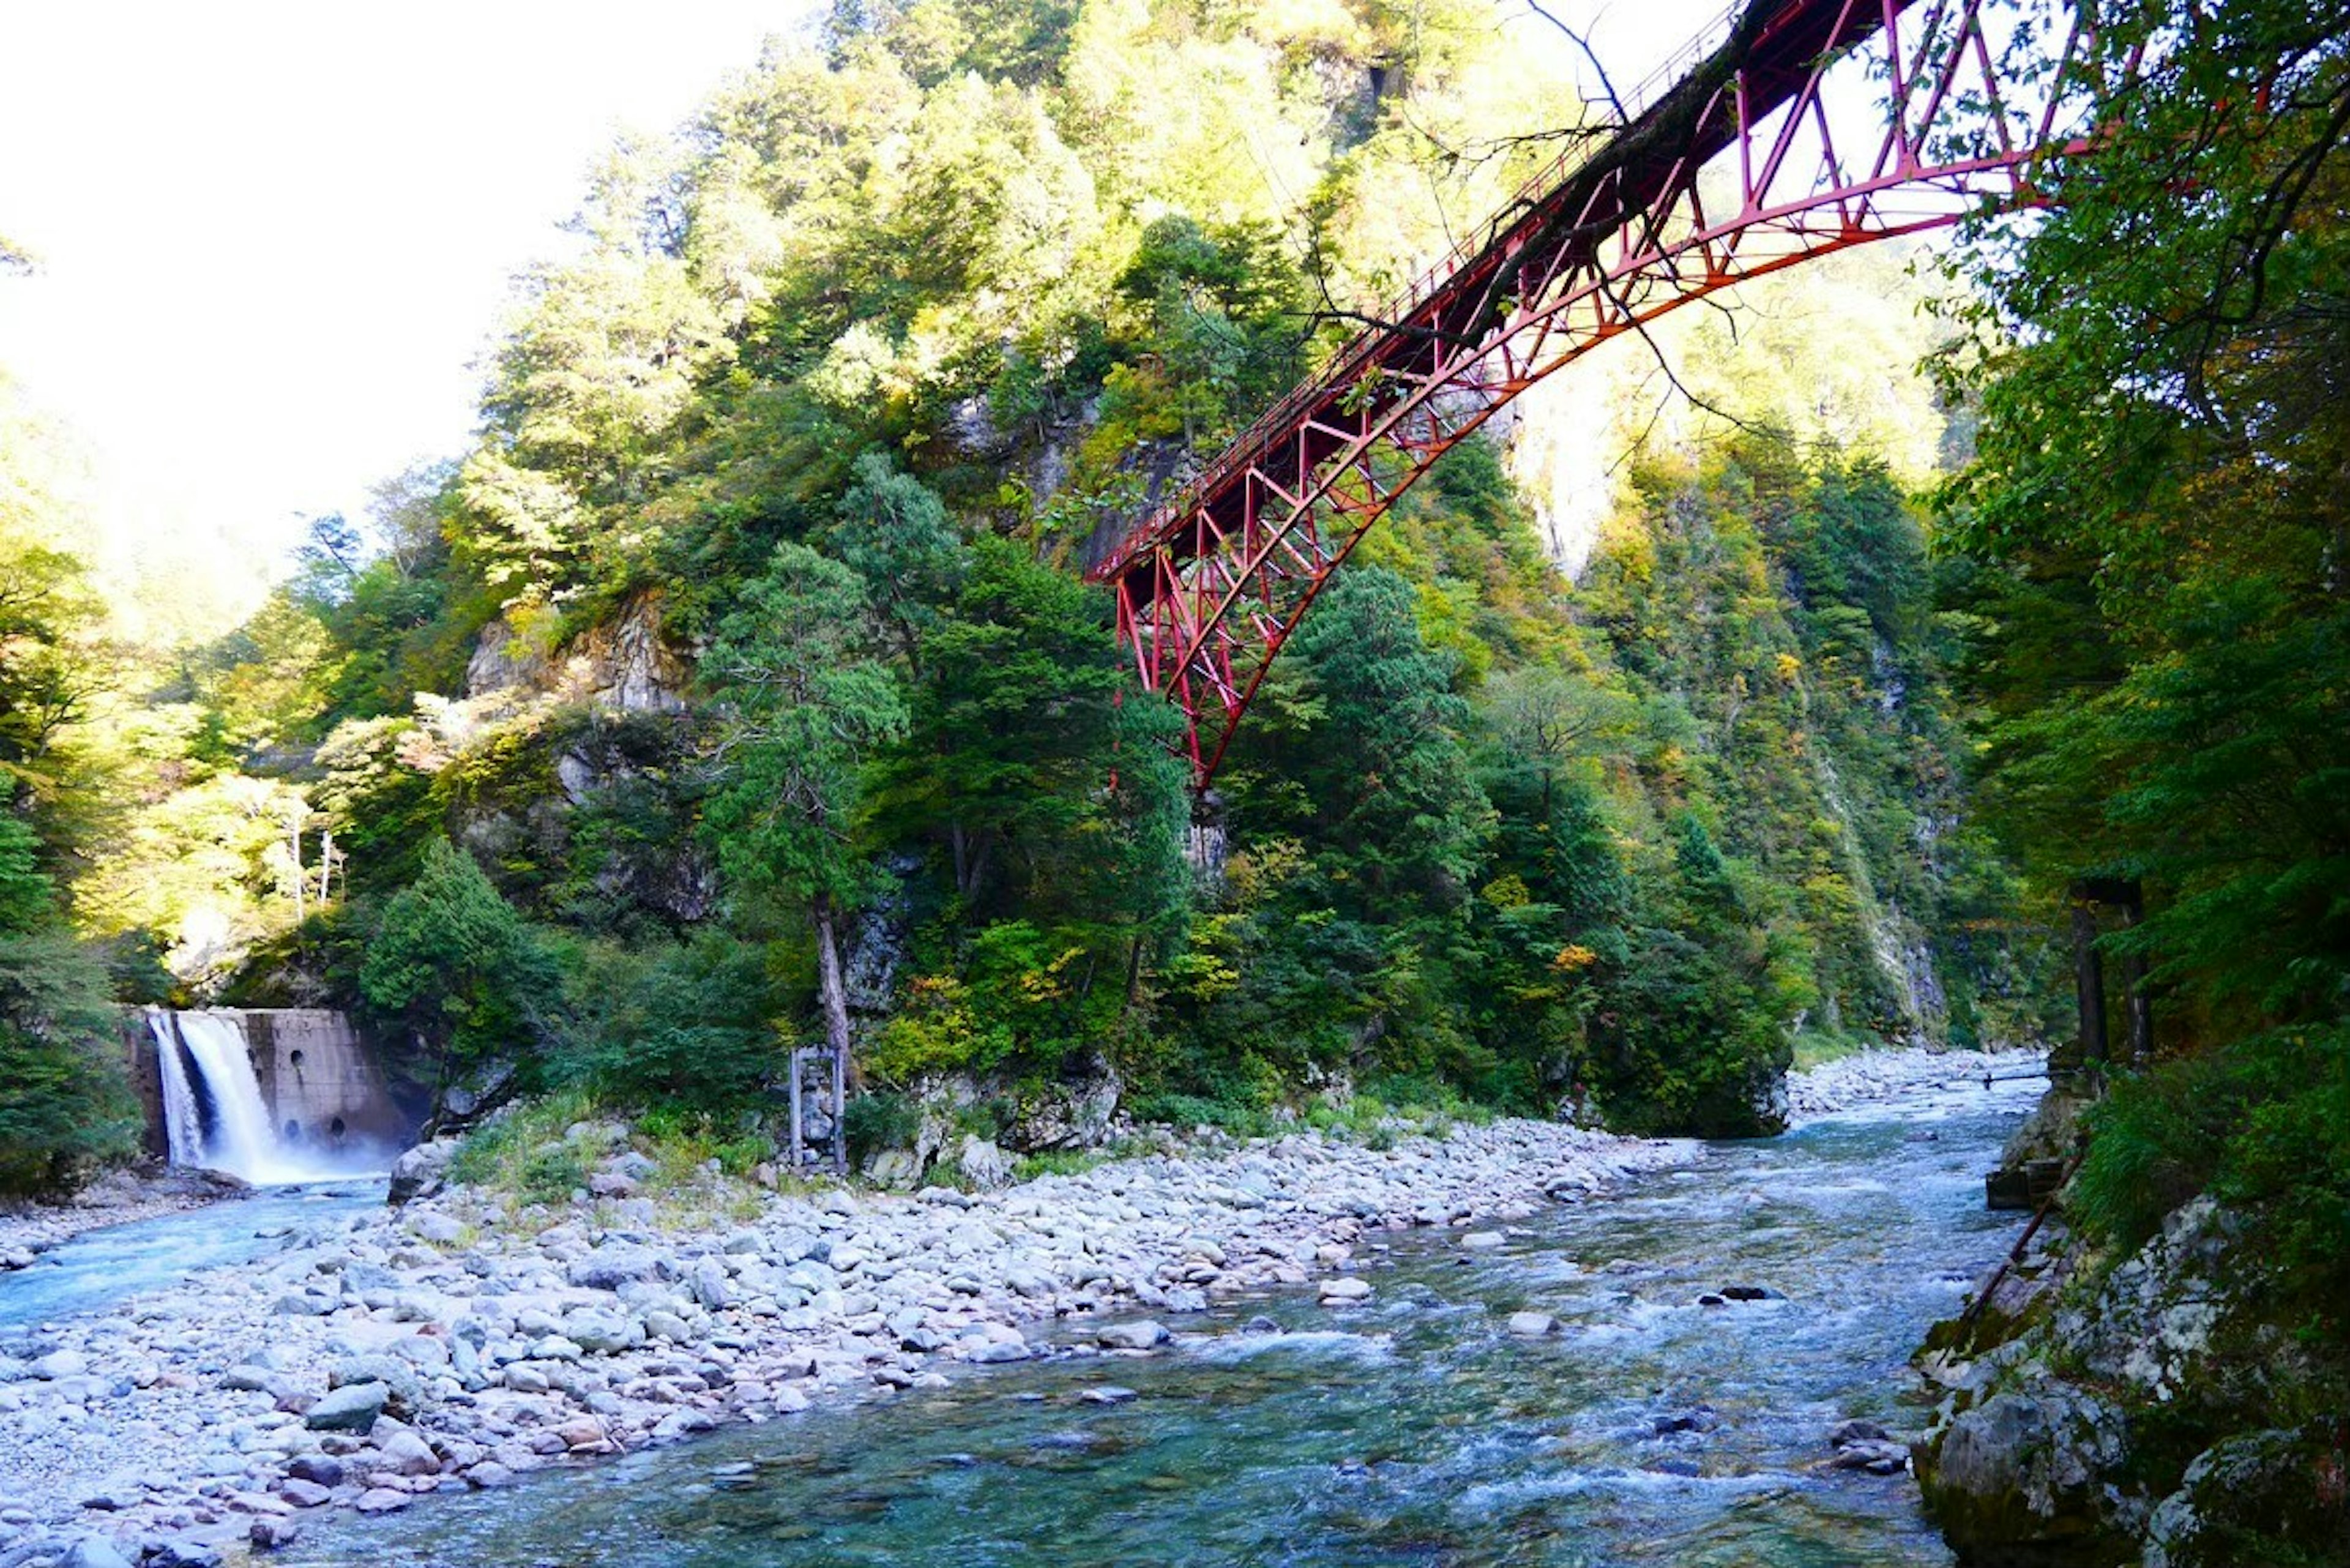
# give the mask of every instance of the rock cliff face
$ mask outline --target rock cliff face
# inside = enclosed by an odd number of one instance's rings
[[[2255,1563],[2350,1563],[2350,1511],[2345,1510],[2345,1438],[2350,1438],[2341,1350],[2307,1342],[2265,1313],[2262,1266],[2245,1243],[2241,1220],[2206,1196],[2182,1206],[2144,1246],[2118,1260],[2093,1257],[2061,1237],[2004,1282],[1973,1324],[1940,1325],[1920,1361],[1951,1392],[1912,1456],[1929,1511],[1964,1563],[1990,1568],[2227,1568]]]
[[[634,599],[616,619],[589,628],[557,655],[536,651],[501,618],[483,630],[467,669],[467,697],[473,701],[518,690],[532,696],[619,712],[675,712],[684,709],[683,691],[690,675],[663,638],[658,597],[647,596]]]

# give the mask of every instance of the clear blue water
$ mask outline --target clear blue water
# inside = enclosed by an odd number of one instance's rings
[[[1825,1470],[1826,1428],[1849,1415],[1914,1426],[1924,1417],[1905,1366],[1928,1324],[1960,1305],[1969,1282],[2006,1248],[2018,1221],[1982,1210],[1980,1173],[2031,1098],[2028,1087],[2004,1086],[1814,1127],[1776,1141],[1714,1146],[1695,1168],[1647,1179],[1616,1198],[1549,1211],[1501,1251],[1467,1255],[1440,1234],[1398,1232],[1370,1306],[1339,1313],[1300,1293],[1268,1295],[1184,1320],[1173,1350],[1147,1359],[1083,1356],[959,1374],[951,1387],[727,1432],[579,1469],[543,1473],[509,1490],[434,1498],[386,1519],[322,1521],[280,1563],[309,1568],[378,1563],[463,1568],[813,1568],[838,1565],[1251,1565],[1805,1568],[1949,1563],[1908,1480]],[[1542,1342],[1510,1339],[1503,1318],[1523,1306],[1555,1314],[1565,1330]],[[1784,1293],[1785,1300],[1704,1308],[1700,1293],[1746,1282]],[[1108,1383],[1136,1391],[1133,1402],[1101,1407],[1078,1397]],[[1659,1420],[1693,1414],[1713,1429],[1659,1433]],[[1246,1332],[1263,1314],[1287,1332]]]
[[[131,1296],[177,1284],[192,1270],[247,1262],[275,1253],[301,1235],[382,1205],[387,1186],[382,1178],[260,1189],[252,1196],[180,1214],[84,1231],[47,1253],[27,1269],[0,1274],[0,1335],[67,1317],[101,1312]]]

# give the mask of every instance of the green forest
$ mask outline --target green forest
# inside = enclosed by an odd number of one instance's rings
[[[2043,216],[1979,220],[1965,246],[1820,263],[1846,302],[1801,330],[1677,322],[1652,352],[1688,360],[1708,406],[1656,424],[1617,364],[1622,454],[1578,573],[1555,560],[1545,497],[1512,475],[1548,410],[1454,450],[1362,546],[1275,666],[1209,796],[1193,798],[1170,709],[1136,692],[1084,562],[1344,336],[1339,303],[1379,299],[1539,163],[1584,109],[1468,0],[1108,4],[923,0],[849,5],[722,84],[673,138],[622,140],[590,177],[563,254],[535,270],[486,366],[476,445],[387,481],[369,514],[315,518],[296,568],[233,631],[163,641],[127,635],[54,472],[68,440],[0,387],[0,1184],[63,1186],[130,1150],[136,1130],[111,1045],[121,1003],[330,1005],[359,1013],[444,1111],[541,1095],[657,1119],[728,1149],[773,1149],[789,1050],[849,1042],[860,1156],[902,1142],[938,1084],[974,1084],[957,1115],[1021,1151],[1024,1106],[1109,1085],[1134,1118],[1251,1130],[1365,1104],[1582,1117],[1623,1131],[1742,1137],[1777,1129],[1782,1071],[1873,1043],[2034,1044],[2072,1031],[2069,906],[2085,877],[2142,888],[2145,919],[2099,940],[2155,988],[2155,1057],[2122,1075],[2083,1181],[2091,1222],[2126,1236],[2210,1183],[2277,1202],[2278,1236],[2345,1282],[2350,630],[2344,608],[2343,60],[2328,30],[2285,5],[2224,6],[2220,45],[2159,4],[2130,12],[2137,36],[2189,34],[2116,130],[2138,153],[2100,160]],[[2207,116],[2252,57],[2297,62],[2251,135]],[[1781,312],[1829,286],[1812,276],[1756,291]]]

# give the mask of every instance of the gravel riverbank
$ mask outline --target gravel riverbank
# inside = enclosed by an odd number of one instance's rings
[[[1165,1337],[1159,1323],[1225,1294],[1325,1278],[1320,1292],[1335,1312],[1377,1290],[1360,1243],[1381,1226],[1501,1226],[1599,1192],[1620,1176],[1687,1158],[1692,1145],[1615,1138],[1548,1124],[1510,1120],[1378,1149],[1304,1133],[1231,1151],[1124,1160],[995,1192],[768,1197],[736,1225],[683,1235],[625,1227],[608,1203],[534,1235],[510,1225],[501,1205],[462,1189],[288,1242],[274,1259],[0,1344],[0,1566],[204,1563],[241,1542],[286,1540],[312,1508],[397,1509],[436,1489],[498,1486],[521,1471],[684,1437],[727,1421],[784,1418],[823,1398],[878,1397],[939,1383],[945,1365],[1025,1359],[1054,1320],[1076,1320],[1050,1354],[1144,1352]]]
[[[1147,1353],[1210,1298],[1309,1282],[1334,1314],[1378,1292],[1376,1233],[1389,1227],[1456,1226],[1472,1247],[1552,1203],[1585,1201],[1629,1174],[1689,1160],[1697,1145],[1615,1138],[1551,1124],[1506,1120],[1378,1147],[1301,1133],[1240,1147],[1124,1159],[991,1193],[733,1195],[735,1219],[680,1233],[659,1230],[640,1199],[582,1204],[547,1230],[521,1223],[490,1197],[461,1189],[287,1238],[274,1256],[90,1316],[0,1339],[0,1568],[197,1565],[289,1539],[313,1509],[392,1511],[437,1490],[497,1487],[524,1471],[678,1439],[727,1422],[783,1420],[821,1400],[882,1398],[941,1383],[951,1364]],[[1895,1062],[1903,1052],[1790,1085],[1802,1115],[1896,1095],[1951,1077],[1950,1064]]]
[[[1788,1082],[1790,1115],[1798,1123],[1865,1106],[1909,1099],[1941,1089],[1961,1089],[1989,1077],[1999,1082],[2043,1075],[2046,1064],[2045,1050],[2025,1049],[1982,1053],[1906,1049],[1856,1053],[1790,1075]]]

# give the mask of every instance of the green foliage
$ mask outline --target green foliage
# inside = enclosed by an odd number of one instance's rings
[[[29,828],[0,810],[0,1194],[12,1195],[63,1189],[98,1163],[135,1150],[140,1121],[122,1074],[117,1037],[123,1015],[111,1003],[109,981],[98,952],[57,928],[52,883],[36,869],[36,844]]]
[[[861,1167],[873,1154],[886,1149],[909,1147],[920,1128],[921,1116],[919,1106],[908,1097],[891,1091],[862,1093],[848,1100],[845,1119],[845,1135],[851,1166]]]
[[[498,892],[471,857],[442,840],[428,846],[418,879],[386,903],[359,971],[359,990],[370,1006],[411,1033],[429,1056],[440,1095],[495,1067],[510,1070],[521,1086],[535,1085],[561,1002],[559,971],[545,945]]]
[[[38,867],[39,845],[30,827],[12,815],[0,814],[0,937],[19,936],[32,931],[54,919],[56,893],[54,880]]]
[[[802,545],[780,545],[766,575],[745,587],[743,607],[724,622],[702,669],[732,711],[725,780],[711,797],[704,820],[724,870],[744,895],[817,906],[858,904],[871,882],[868,863],[852,849],[851,835],[861,795],[860,766],[872,749],[903,732],[906,712],[896,679],[887,666],[863,652],[861,624],[868,601],[861,581],[849,568]]]
[[[2239,1207],[2252,1251],[2266,1265],[2249,1282],[2272,1293],[2282,1314],[2337,1337],[2345,1331],[2344,1303],[2350,1301],[2350,1026],[2268,1031],[2121,1079],[2088,1118],[2091,1146],[2068,1195],[2067,1211],[2089,1235],[2126,1249],[2144,1243],[2179,1204],[2206,1190]]]
[[[667,1109],[722,1121],[771,1105],[787,1062],[787,1047],[775,1024],[784,1002],[761,948],[705,929],[681,943],[631,949],[603,942],[583,944],[567,966],[569,1030],[554,1075],[581,1086],[597,1103],[626,1111]]]

